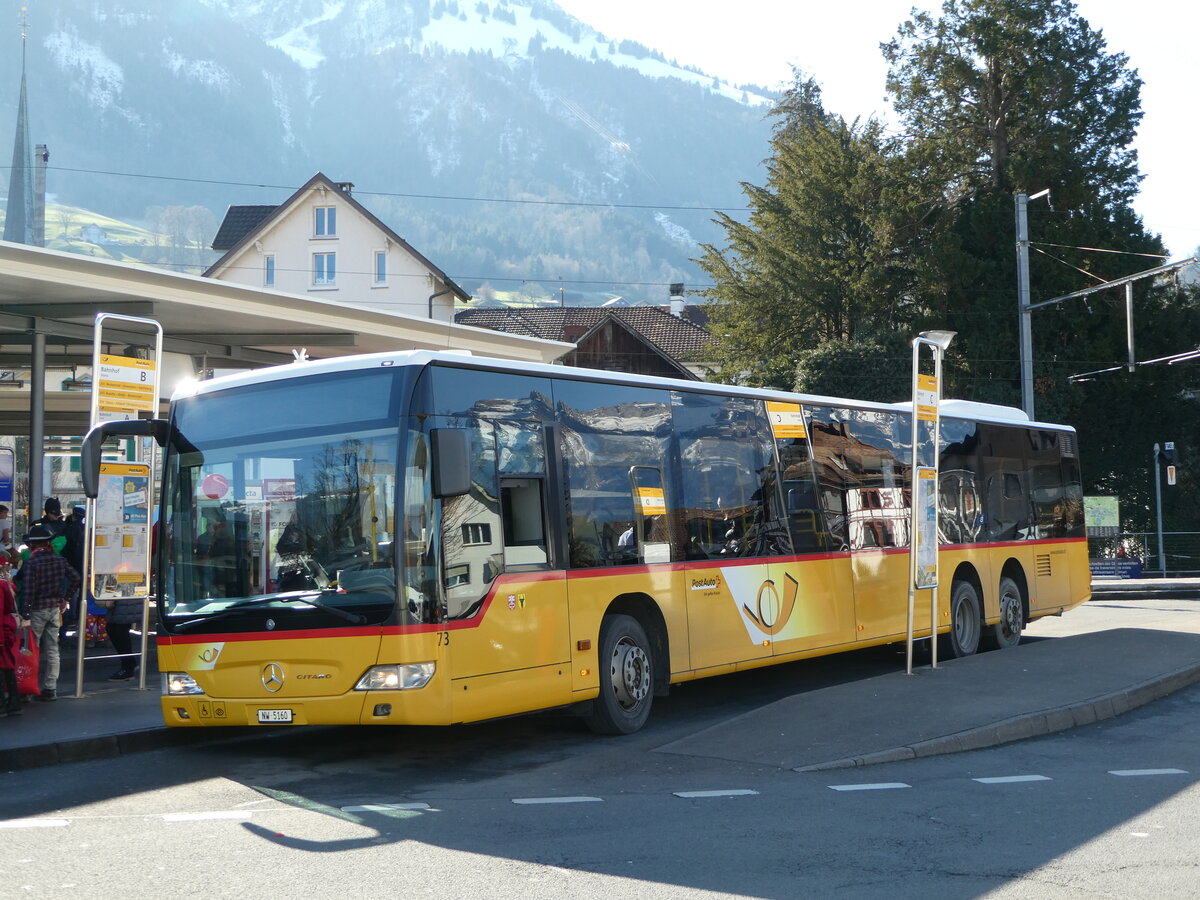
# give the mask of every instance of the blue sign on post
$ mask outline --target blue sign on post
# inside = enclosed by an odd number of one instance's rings
[[[1142,577],[1142,560],[1134,558],[1094,558],[1089,560],[1091,575],[1095,577],[1103,577],[1127,579],[1137,579]]]
[[[0,448],[0,503],[12,504],[14,495],[13,488],[15,465],[15,460],[13,450],[8,448]]]

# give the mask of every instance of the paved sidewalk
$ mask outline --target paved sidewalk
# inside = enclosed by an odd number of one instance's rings
[[[861,766],[981,748],[1064,730],[1118,715],[1200,680],[1200,634],[1144,629],[1116,629],[1022,644],[1014,649],[940,663],[938,669],[916,668],[911,676],[898,672],[789,697],[658,749],[663,752],[723,759],[804,771]]]
[[[918,669],[911,677],[900,672],[798,694],[659,749],[664,752],[738,760],[792,768],[849,766],[969,749],[1055,731],[1118,714],[1200,680],[1200,615],[1192,623],[1189,601],[1200,600],[1200,581],[1150,580],[1097,584],[1095,602],[1177,597],[1186,611],[1170,613],[1130,606],[1126,628],[1071,635],[1088,606],[1059,619],[1043,619],[1031,626],[1029,639],[1014,650],[943,662],[938,670]],[[74,699],[75,655],[65,651],[57,703],[25,703],[23,716],[0,718],[0,771],[116,756],[151,749],[244,737],[262,732],[254,728],[168,729],[161,720],[157,663],[151,646],[145,692],[130,684],[105,681],[117,666],[111,659],[86,663],[85,697]]]

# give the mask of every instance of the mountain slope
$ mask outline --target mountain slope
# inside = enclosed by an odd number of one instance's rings
[[[614,44],[545,0],[476,3],[364,0],[173,0],[126,0],[101,6],[84,0],[64,0],[32,23],[29,54],[33,138],[51,147],[50,190],[65,202],[135,219],[149,206],[204,204],[220,215],[229,204],[278,202],[319,168],[335,179],[354,181],[359,199],[470,290],[486,283],[504,291],[536,279],[549,291],[602,289],[660,299],[666,282],[699,279],[689,260],[698,241],[719,239],[710,221],[712,206],[741,208],[740,180],[758,181],[768,130],[763,97],[674,65],[637,44]],[[18,74],[13,54],[0,58],[0,79],[13,88],[0,95],[0,142],[9,139]],[[210,182],[237,182],[275,186],[269,189]]]

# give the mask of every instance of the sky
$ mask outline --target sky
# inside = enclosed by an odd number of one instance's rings
[[[736,0],[730,3],[702,3],[695,0],[557,0],[562,9],[613,39],[632,39],[679,61],[732,81],[774,87],[791,80],[793,64],[820,82],[827,109],[848,119],[889,113],[885,95],[886,66],[878,46],[891,38],[914,6],[930,10],[941,5],[920,0],[853,0],[839,5],[813,0]],[[1079,13],[1104,34],[1109,51],[1124,52],[1144,82],[1141,96],[1144,115],[1135,145],[1144,179],[1135,207],[1150,231],[1161,233],[1174,261],[1193,254],[1200,243],[1200,213],[1195,174],[1196,105],[1200,97],[1200,3],[1171,0],[1076,0]]]

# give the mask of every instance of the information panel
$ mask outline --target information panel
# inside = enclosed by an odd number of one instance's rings
[[[101,463],[99,478],[99,491],[94,508],[94,552],[92,570],[92,589],[96,598],[102,600],[124,597],[144,597],[149,595],[150,526],[150,465],[141,463]]]
[[[938,585],[937,493],[938,475],[936,468],[922,467],[917,469],[916,488],[914,500],[917,519],[915,588],[920,589],[932,588]]]
[[[157,411],[156,361],[147,359],[103,354],[99,356],[99,372],[96,380],[98,421],[135,418],[138,411]]]

